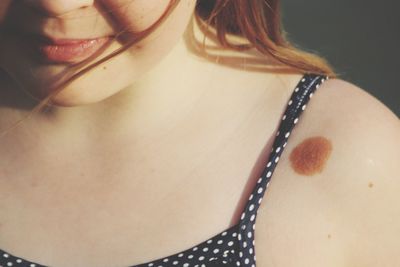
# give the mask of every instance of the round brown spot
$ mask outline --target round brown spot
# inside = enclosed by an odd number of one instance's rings
[[[328,235],[328,239],[331,239],[331,235],[329,233]]]
[[[374,185],[371,181],[368,185],[371,189]]]
[[[291,163],[291,165],[295,172],[300,174],[310,176],[322,172],[327,161],[331,153],[332,149],[332,145],[331,141],[324,137],[320,136],[312,137],[306,139],[295,147],[291,153],[289,158]]]

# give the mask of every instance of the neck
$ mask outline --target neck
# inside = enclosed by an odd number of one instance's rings
[[[176,123],[191,108],[191,104],[200,100],[208,89],[208,85],[212,79],[213,64],[208,64],[189,52],[183,39],[181,39],[161,62],[147,73],[139,80],[110,97],[102,101],[86,105],[71,107],[52,106],[51,112],[39,112],[26,121],[26,126],[35,131],[40,131],[40,135],[48,137],[66,135],[80,138],[93,137],[94,134],[112,138],[125,134],[129,135],[138,131],[144,135],[150,133],[159,132],[167,126]],[[12,110],[19,116],[15,120],[30,113],[31,109]]]

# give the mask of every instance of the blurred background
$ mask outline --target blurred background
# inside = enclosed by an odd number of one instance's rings
[[[400,58],[399,54],[400,44],[400,1],[390,0],[375,1],[369,0],[311,0],[303,1],[282,1],[282,19],[288,39],[297,46],[307,51],[314,52],[326,58],[333,66],[341,78],[359,86],[377,98],[392,110],[400,118]]]

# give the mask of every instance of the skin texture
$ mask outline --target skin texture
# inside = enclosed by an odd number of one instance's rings
[[[330,140],[324,137],[320,136],[313,137],[309,137],[296,146],[292,151],[290,157],[291,166],[296,173],[307,176],[311,176],[322,172],[332,152],[333,146]]]

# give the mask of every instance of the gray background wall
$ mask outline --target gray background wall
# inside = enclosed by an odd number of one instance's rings
[[[399,54],[400,44],[400,1],[392,0],[375,1],[371,0],[282,0],[282,12],[284,28],[288,35],[288,39],[298,46],[308,51],[316,52],[324,57],[331,63],[342,79],[352,82],[370,93],[381,101],[400,117],[400,58]]]

